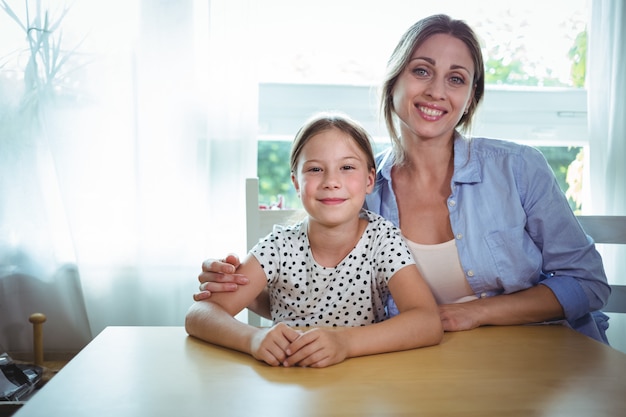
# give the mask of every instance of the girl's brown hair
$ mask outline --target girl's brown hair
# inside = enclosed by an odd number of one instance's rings
[[[314,136],[325,131],[333,129],[337,129],[349,135],[364,153],[367,159],[368,169],[375,169],[375,162],[370,137],[366,130],[357,122],[346,115],[341,113],[333,112],[331,113],[319,113],[310,118],[299,130],[296,135],[291,149],[290,162],[290,168],[292,173],[296,173],[299,158],[306,143]]]

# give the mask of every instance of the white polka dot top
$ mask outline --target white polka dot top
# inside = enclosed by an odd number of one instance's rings
[[[389,295],[388,282],[396,271],[415,262],[398,229],[392,224],[377,214],[362,209],[360,217],[368,220],[369,224],[356,246],[335,268],[324,267],[316,263],[311,253],[308,239],[306,219],[292,226],[275,226],[273,232],[259,242],[251,251],[261,265],[266,275],[270,292],[271,320],[299,327],[316,326],[361,326],[385,320],[385,304]]]

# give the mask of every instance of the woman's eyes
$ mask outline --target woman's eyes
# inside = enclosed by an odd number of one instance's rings
[[[451,78],[450,76],[450,81],[454,84],[465,84],[465,82],[464,78],[457,76],[452,76]]]
[[[412,72],[416,75],[422,77],[426,76],[430,73],[429,72],[427,69],[420,67],[418,67],[412,70]]]
[[[421,78],[428,77],[432,74],[431,73],[429,69],[422,67],[417,67],[412,70],[413,74]],[[465,84],[465,80],[464,77],[457,75],[452,75],[447,78],[451,84],[461,85]]]

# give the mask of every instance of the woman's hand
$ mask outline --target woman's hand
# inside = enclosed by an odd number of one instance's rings
[[[453,331],[459,331],[468,330],[481,326],[476,315],[478,304],[471,301],[467,302],[452,304],[439,305],[440,316],[444,331],[450,332]]]
[[[240,274],[235,274],[236,269],[240,263],[239,258],[234,254],[230,254],[222,260],[209,259],[204,261],[202,265],[202,273],[197,277],[200,283],[199,292],[193,295],[193,300],[198,301],[210,298],[212,292],[232,292],[237,290],[239,285],[245,285],[249,283],[248,278]]]

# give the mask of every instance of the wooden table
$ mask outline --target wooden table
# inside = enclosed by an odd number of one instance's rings
[[[626,355],[561,326],[522,326],[518,327],[487,327],[465,332],[446,333],[442,345],[409,351],[350,359],[340,364],[324,369],[269,367],[244,354],[208,344],[187,336],[182,327],[108,327],[98,336],[16,413],[15,417],[44,416],[84,417],[166,416],[170,417],[211,416],[289,416],[502,416],[578,416],[593,417],[626,415]]]

